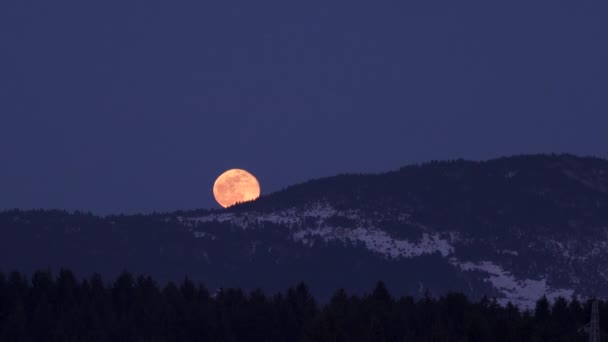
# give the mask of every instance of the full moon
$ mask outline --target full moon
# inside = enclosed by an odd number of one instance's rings
[[[213,187],[213,193],[216,200],[222,207],[226,208],[240,202],[244,202],[254,200],[258,198],[260,194],[260,186],[258,180],[250,173],[241,169],[230,169],[221,174],[216,180]]]

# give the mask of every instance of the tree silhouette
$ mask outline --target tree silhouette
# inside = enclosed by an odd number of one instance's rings
[[[35,272],[30,279],[15,271],[7,277],[0,272],[0,341],[246,341],[257,342],[280,341],[354,341],[480,341],[515,342],[547,340],[552,341],[586,341],[586,336],[581,328],[589,319],[589,301],[583,305],[575,298],[569,301],[561,297],[552,302],[545,298],[540,298],[533,311],[522,311],[511,303],[501,307],[494,299],[485,298],[473,303],[462,294],[450,293],[438,298],[428,295],[421,298],[405,297],[395,299],[381,281],[370,293],[361,297],[350,295],[342,289],[337,291],[327,303],[319,305],[303,282],[269,298],[261,289],[248,292],[235,288],[220,289],[212,296],[205,286],[186,279],[180,284],[168,283],[161,289],[152,278],[144,276],[135,277],[126,271],[120,274],[113,283],[105,284],[99,274],[79,281],[69,270],[61,270],[57,276],[48,271]],[[600,302],[601,315],[608,316],[608,304]]]

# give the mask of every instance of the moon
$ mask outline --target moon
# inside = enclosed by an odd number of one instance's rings
[[[245,170],[239,169],[230,169],[221,174],[216,180],[213,187],[213,193],[216,200],[222,207],[226,208],[240,202],[244,202],[257,199],[260,195],[260,186],[258,181],[255,176]]]

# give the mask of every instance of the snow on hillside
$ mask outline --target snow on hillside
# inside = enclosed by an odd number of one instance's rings
[[[372,220],[366,218],[357,210],[338,211],[327,203],[319,202],[309,206],[303,210],[290,209],[271,213],[227,213],[215,214],[186,220],[193,222],[228,222],[244,229],[250,229],[265,223],[271,223],[281,225],[290,229],[293,240],[300,242],[311,247],[318,238],[325,242],[336,241],[353,244],[361,244],[371,251],[389,258],[410,258],[426,254],[440,253],[444,257],[450,255],[454,249],[449,241],[451,234],[423,233],[422,238],[415,241],[394,238],[387,233],[373,226]],[[326,221],[335,216],[344,217],[356,223],[356,227],[333,226]],[[402,214],[397,218],[401,221],[407,220],[407,215]],[[194,231],[195,237],[204,237],[203,233]],[[304,223],[314,223],[312,228]]]
[[[503,305],[510,302],[523,308],[532,309],[536,301],[545,294],[550,301],[559,296],[569,298],[575,292],[571,289],[553,288],[547,284],[546,279],[518,279],[502,266],[491,261],[471,262],[456,259],[454,253],[456,244],[465,243],[466,239],[456,232],[448,233],[441,233],[434,232],[415,222],[410,222],[409,215],[397,212],[393,219],[419,228],[421,235],[416,239],[397,238],[376,226],[378,218],[383,219],[382,213],[373,218],[364,215],[358,210],[339,211],[327,203],[319,202],[299,210],[294,208],[270,213],[251,212],[241,213],[222,213],[193,218],[181,218],[182,222],[191,226],[196,237],[213,237],[195,229],[196,223],[217,222],[229,223],[234,226],[244,229],[255,229],[261,227],[266,223],[276,224],[286,228],[290,237],[295,241],[311,247],[320,242],[338,242],[347,245],[361,246],[373,253],[378,254],[390,259],[409,258],[438,253],[463,272],[480,272],[483,278],[493,286],[497,293],[497,300]],[[497,250],[498,254],[519,257],[519,251],[509,249]],[[350,220],[350,225],[343,226],[332,222],[333,217],[342,217]],[[545,242],[553,247],[567,253],[561,242],[552,240]]]
[[[520,307],[528,309],[533,309],[536,301],[544,295],[551,301],[558,297],[571,298],[574,292],[572,289],[556,289],[548,286],[546,279],[541,278],[537,280],[529,279],[517,279],[508,271],[490,261],[483,261],[475,263],[471,262],[461,262],[454,258],[450,258],[450,262],[464,271],[478,271],[486,274],[485,278],[498,292],[505,297],[496,298],[501,305],[505,305],[509,302]]]
[[[312,246],[317,238],[321,238],[324,242],[335,241],[348,242],[354,244],[361,244],[371,251],[392,258],[400,258],[398,257],[410,258],[426,254],[440,253],[444,257],[452,253],[454,249],[447,240],[442,239],[438,234],[430,234],[424,233],[422,239],[416,242],[412,242],[405,240],[395,239],[383,231],[373,228],[367,228],[359,227],[354,229],[338,227],[328,227],[301,230],[293,234],[294,240],[299,241],[307,245]]]
[[[256,212],[236,213],[228,213],[210,214],[205,216],[193,218],[181,218],[182,222],[189,222],[194,223],[199,222],[203,223],[208,222],[229,222],[244,229],[256,228],[260,223],[271,223],[285,226],[291,229],[301,226],[304,221],[308,219],[315,219],[315,222],[320,225],[327,219],[335,216],[339,216],[354,220],[359,220],[363,217],[358,210],[349,210],[339,211],[326,202],[318,202],[312,204],[301,210],[296,210],[295,208],[267,213]]]

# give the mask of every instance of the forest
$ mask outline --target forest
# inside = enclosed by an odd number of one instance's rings
[[[56,275],[49,271],[39,271],[29,276],[18,272],[0,273],[0,341],[227,341],[263,342],[268,341],[456,341],[588,341],[585,326],[590,318],[591,299],[580,301],[575,298],[539,299],[532,310],[522,310],[510,304],[501,307],[493,297],[472,301],[457,292],[434,297],[429,291],[419,297],[393,297],[381,281],[365,295],[356,296],[338,288],[329,301],[322,303],[316,301],[305,284],[301,283],[281,293],[265,294],[261,290],[225,289],[209,289],[186,278],[178,284],[171,282],[161,285],[149,276],[137,276],[125,272],[107,283],[99,274],[80,279],[68,270],[62,270]],[[608,303],[599,301],[600,317],[608,317]]]

